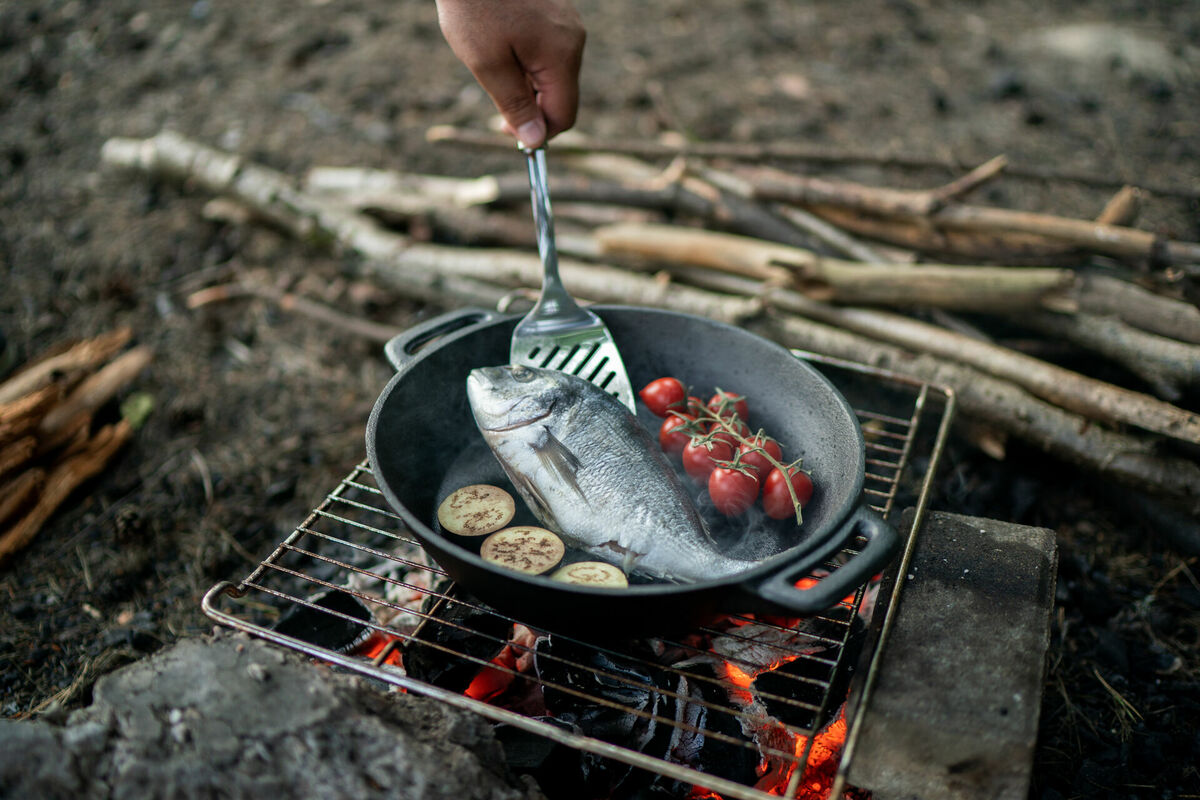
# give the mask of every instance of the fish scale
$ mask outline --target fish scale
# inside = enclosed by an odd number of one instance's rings
[[[637,571],[664,579],[689,582],[721,577],[752,568],[756,562],[732,558],[720,552],[686,490],[657,444],[627,409],[589,381],[556,370],[510,365],[472,370],[467,381],[468,399],[480,432],[524,501],[543,524],[577,547],[628,572]]]

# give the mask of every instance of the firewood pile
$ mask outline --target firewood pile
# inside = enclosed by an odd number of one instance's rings
[[[0,566],[31,542],[48,519],[80,486],[102,471],[133,434],[133,423],[125,418],[106,424],[98,424],[98,412],[147,367],[152,355],[144,345],[123,350],[131,337],[131,330],[123,328],[59,349],[34,360],[0,385]]]
[[[1200,311],[1188,298],[1200,272],[1200,245],[1133,226],[1146,194],[1200,198],[1197,187],[1132,187],[1095,176],[1016,168],[1000,156],[929,190],[896,189],[816,176],[810,170],[871,157],[776,146],[597,141],[569,133],[552,143],[552,183],[563,283],[580,300],[668,308],[746,327],[789,347],[874,364],[953,388],[971,440],[998,459],[1014,437],[1057,458],[1146,493],[1183,514],[1200,514],[1200,416],[1186,405],[1200,387]],[[167,132],[146,140],[112,139],[103,148],[104,165],[180,182],[215,196],[207,211],[225,220],[262,220],[306,240],[356,253],[361,277],[396,293],[443,306],[502,305],[533,294],[541,281],[523,165],[514,155],[514,173],[467,179],[346,167],[318,167],[300,179]],[[1112,189],[1111,199],[1092,220],[967,203],[966,195],[1000,178],[1075,181]],[[245,284],[212,286],[191,297],[192,306],[250,293],[374,339],[386,338],[388,329],[272,287]],[[505,137],[437,127],[428,136],[449,146],[513,149]],[[1085,375],[1038,356],[1065,352],[1098,367]],[[1019,332],[1000,341],[978,320],[993,320]],[[1128,375],[1119,384],[1101,376]]]

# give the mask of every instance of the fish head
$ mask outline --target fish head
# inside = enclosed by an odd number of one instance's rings
[[[568,375],[559,371],[529,367],[522,365],[506,365],[473,369],[467,377],[467,395],[476,423],[485,434],[512,432],[537,424],[550,427],[575,401],[577,392]]]

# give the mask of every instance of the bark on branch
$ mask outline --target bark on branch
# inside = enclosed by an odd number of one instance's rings
[[[791,314],[777,313],[758,323],[747,318],[761,307],[756,300],[666,282],[657,276],[635,275],[612,267],[563,262],[563,279],[574,293],[594,299],[657,306],[725,321],[742,321],[792,346],[868,363],[883,364],[956,389],[964,400],[963,409],[1068,461],[1152,491],[1194,511],[1200,511],[1200,467],[1195,462],[1158,453],[1155,438],[1116,431],[1040,400],[1008,381],[932,355],[913,356],[902,350],[866,337]],[[468,292],[500,286],[538,285],[541,271],[535,255],[505,251],[491,252],[413,244],[409,239],[384,230],[363,215],[297,191],[283,175],[175,137],[105,146],[106,161],[188,180],[251,206],[288,229],[323,242],[336,241],[369,257],[362,270],[373,276],[388,276],[396,287],[409,286],[453,298],[461,285]],[[806,303],[815,302],[794,292],[790,293]]]
[[[839,303],[906,307],[921,306],[992,312],[1046,307],[1060,309],[1071,307],[1065,291],[1075,281],[1073,272],[1056,269],[1011,269],[1000,267],[894,263],[864,264],[820,256],[810,251],[741,237],[676,226],[627,224],[603,227],[594,232],[602,255],[631,255],[703,266],[766,281],[776,286],[792,285],[810,298]]]
[[[553,147],[559,153],[616,153],[643,158],[673,158],[683,156],[755,162],[772,161],[794,161],[818,164],[863,164],[919,170],[963,171],[964,163],[952,159],[876,150],[851,150],[802,144],[794,141],[766,143],[722,142],[660,142],[641,140],[604,140],[577,135],[556,137]],[[1127,182],[1112,176],[1050,167],[1016,164],[1007,164],[1004,171],[1008,177],[1039,181],[1059,181],[1117,189]],[[429,129],[426,138],[430,141],[507,150],[513,150],[512,138],[441,124]],[[1161,196],[1200,199],[1200,188],[1191,185],[1142,182],[1140,188]]]
[[[843,181],[787,174],[763,168],[741,170],[738,175],[751,185],[751,194],[758,199],[820,207],[832,206],[888,220],[897,219],[902,222],[923,221],[936,230],[988,234],[1014,234],[1038,236],[1064,244],[1111,256],[1172,264],[1185,264],[1200,261],[1200,243],[1172,241],[1153,233],[1123,226],[1009,209],[955,204],[937,208],[934,199],[936,193],[901,191]]]
[[[1152,397],[1085,376],[1024,354],[898,314],[863,308],[833,307],[786,289],[765,288],[762,297],[768,306],[857,333],[875,340],[963,364],[1014,384],[1051,403],[1094,420],[1129,425],[1186,442],[1200,444],[1200,416]],[[687,272],[689,280],[726,292],[740,292],[754,289],[743,277]]]
[[[10,558],[30,543],[44,524],[71,494],[85,482],[100,472],[131,436],[132,430],[128,422],[123,420],[99,431],[80,449],[55,465],[45,476],[43,488],[33,508],[0,534],[0,566],[4,565]]]

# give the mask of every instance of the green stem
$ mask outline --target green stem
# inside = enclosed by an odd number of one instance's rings
[[[732,414],[727,417],[721,415],[727,411],[726,405],[731,405],[730,401],[722,401],[716,413],[706,407],[702,408],[695,421],[713,422],[720,426],[721,430],[730,434],[741,444],[752,445],[753,449],[761,453],[768,462],[783,474],[788,492],[794,507],[798,526],[802,524],[802,512],[801,505],[791,480],[791,468],[799,469],[800,460],[786,465],[777,460],[760,445],[742,435],[731,422],[735,420],[740,421],[736,414]],[[712,442],[717,432],[715,428],[706,434],[691,434],[694,442]],[[761,429],[754,435],[754,439],[767,438],[765,432]],[[739,454],[735,451],[733,464],[740,467]],[[748,429],[748,425],[742,423]],[[765,475],[762,480],[766,480]]]

